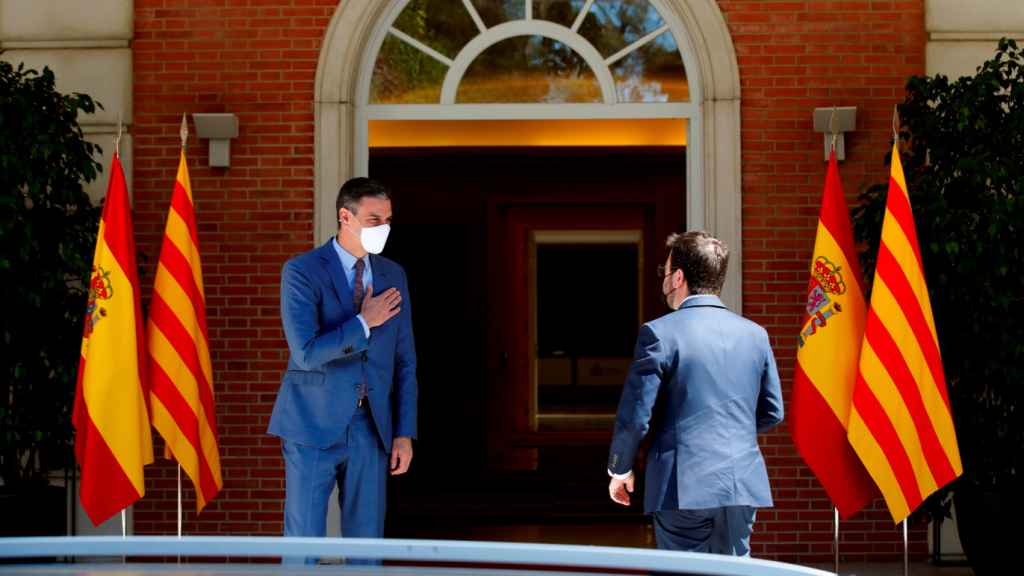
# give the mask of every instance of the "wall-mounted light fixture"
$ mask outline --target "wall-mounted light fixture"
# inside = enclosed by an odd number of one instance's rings
[[[836,136],[835,141],[836,157],[839,161],[845,160],[845,144],[844,133],[854,131],[856,126],[856,107],[828,107],[826,108],[815,108],[813,118],[814,131],[824,133],[824,160],[828,161],[832,142],[833,132]]]
[[[194,113],[193,118],[198,137],[209,139],[209,167],[230,167],[230,141],[238,136],[238,119],[235,114],[227,113]]]

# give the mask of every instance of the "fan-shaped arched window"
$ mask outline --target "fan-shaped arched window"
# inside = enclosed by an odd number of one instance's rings
[[[679,103],[691,100],[680,44],[651,0],[409,0],[394,18],[378,51],[370,84],[369,104],[450,104]]]
[[[679,165],[685,175],[685,215],[687,228],[707,228],[735,248],[724,300],[740,310],[741,262],[740,76],[729,28],[716,0],[347,0],[339,3],[320,48],[314,98],[316,160],[314,167],[318,237],[325,240],[337,229],[335,201],[338,188],[348,177],[368,175],[371,150],[378,148],[592,146],[684,146]]]

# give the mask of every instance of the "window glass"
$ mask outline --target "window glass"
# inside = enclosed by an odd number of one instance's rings
[[[586,62],[574,51],[560,42],[540,36],[510,38],[496,44],[485,51],[470,65],[460,84],[456,99],[457,103],[559,103],[602,102],[601,87]]]
[[[612,64],[611,71],[615,81],[618,102],[680,102],[689,100],[688,83],[680,53],[671,32],[666,31],[650,42],[623,57]]]
[[[370,90],[370,102],[376,104],[439,104],[442,85],[448,68],[439,61],[392,35],[388,35],[382,45],[375,64]]]

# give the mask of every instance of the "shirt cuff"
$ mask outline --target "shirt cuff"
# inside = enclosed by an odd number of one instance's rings
[[[363,317],[362,314],[358,314],[356,317],[362,325],[364,330],[364,335],[368,340],[370,336],[370,329],[367,323]]]
[[[609,476],[617,480],[626,480],[633,476],[633,472],[630,470],[625,473],[619,474],[613,473],[609,468],[608,472]]]

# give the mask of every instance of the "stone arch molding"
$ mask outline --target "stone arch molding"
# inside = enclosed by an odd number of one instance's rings
[[[731,260],[723,299],[734,311],[741,312],[742,280],[740,136],[740,86],[737,59],[726,22],[715,0],[652,0],[674,31],[683,35],[692,57],[695,69],[687,69],[688,76],[696,78],[699,87],[695,103],[699,109],[698,135],[694,135],[700,157],[695,170],[690,170],[689,199],[688,227],[703,227],[723,240],[730,246]],[[315,82],[314,108],[315,122],[315,235],[322,242],[336,230],[336,219],[333,210],[337,190],[344,181],[358,174],[359,145],[366,142],[365,128],[356,122],[357,91],[366,79],[361,77],[367,64],[367,51],[373,44],[373,36],[380,22],[390,14],[395,3],[376,0],[343,0],[337,9],[328,27],[320,53]]]

